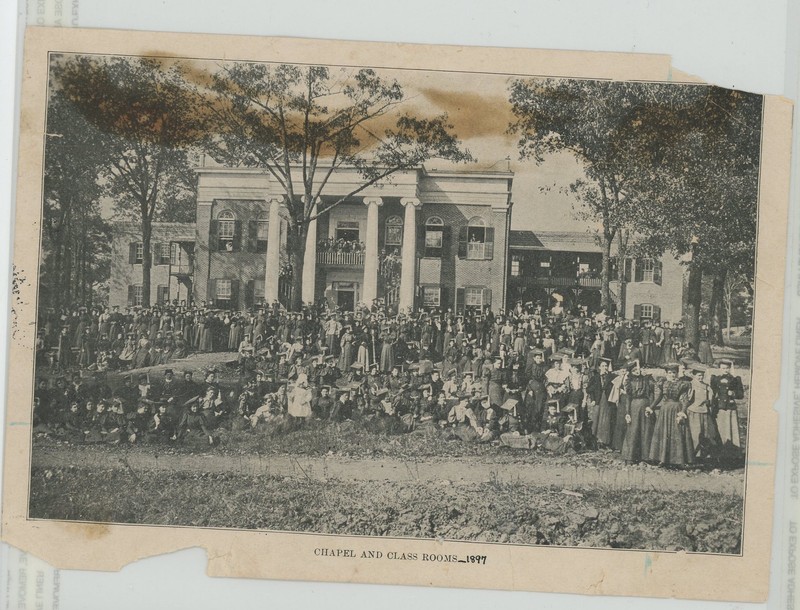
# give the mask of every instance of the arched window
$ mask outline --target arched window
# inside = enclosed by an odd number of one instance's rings
[[[480,217],[473,217],[468,221],[467,236],[467,259],[485,259],[485,251],[484,247],[486,236],[485,221]]]
[[[491,260],[493,257],[494,228],[486,226],[486,222],[482,217],[474,216],[467,221],[466,225],[461,225],[459,230],[458,253],[459,258],[463,259],[478,260]]]
[[[444,245],[444,223],[441,217],[435,216],[431,216],[426,219],[425,226],[425,249],[424,256],[427,258],[441,258]]]
[[[217,228],[218,250],[222,252],[232,252],[236,251],[237,234],[237,223],[234,215],[230,210],[226,210],[219,213],[217,217]]]
[[[403,237],[403,219],[398,216],[390,216],[385,223],[385,246],[389,247],[394,246],[401,246]]]

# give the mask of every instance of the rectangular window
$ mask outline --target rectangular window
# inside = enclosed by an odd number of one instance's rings
[[[339,239],[350,242],[358,242],[360,238],[359,225],[358,221],[337,221],[336,228],[336,239]]]
[[[216,300],[230,300],[232,292],[232,280],[216,280]]]
[[[483,288],[476,288],[465,288],[465,306],[470,307],[474,307],[481,308],[483,305]]]
[[[265,297],[265,279],[259,280],[254,280],[254,299],[257,301],[263,301]]]
[[[256,220],[255,250],[258,253],[266,253],[267,249],[269,228],[269,220]]]
[[[402,246],[403,229],[403,225],[393,224],[387,224],[386,226],[385,245],[390,246]]]
[[[588,274],[590,271],[590,267],[589,263],[579,263],[578,266],[578,275]]]
[[[654,282],[654,263],[653,259],[648,258],[644,258],[637,261],[642,264],[642,281],[647,282]]]
[[[131,304],[133,306],[142,306],[143,302],[143,289],[142,285],[132,285],[131,288],[132,295]]]
[[[423,294],[422,293],[423,307],[430,308],[438,308],[441,304],[441,288],[437,286],[422,286]]]
[[[143,242],[139,242],[135,244],[135,249],[134,264],[142,264],[143,260]]]
[[[171,250],[169,242],[163,242],[157,244],[154,254],[154,265],[166,265],[170,264],[171,256]]]
[[[641,319],[653,319],[653,304],[643,304],[639,307],[641,307]]]
[[[218,234],[220,239],[227,239],[232,240],[234,236],[235,230],[235,221],[231,220],[218,220]]]
[[[175,266],[179,265],[181,261],[180,250],[179,244],[176,242],[172,242],[170,245],[170,259],[169,261],[171,265]]]
[[[157,304],[167,304],[169,300],[169,287],[166,285],[158,285],[157,290]]]
[[[517,278],[520,274],[520,259],[516,257],[513,257],[511,263],[511,275]]]

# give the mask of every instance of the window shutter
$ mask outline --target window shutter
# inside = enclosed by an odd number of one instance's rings
[[[257,232],[258,232],[258,220],[249,220],[248,223],[248,242],[245,250],[251,252],[258,252],[257,244],[258,238]]]
[[[129,284],[128,289],[128,294],[127,303],[129,307],[130,307],[134,306],[135,302],[135,286]],[[135,247],[135,244],[131,244],[134,245]]]
[[[451,226],[444,226],[442,232],[442,242],[441,257],[443,258],[449,255],[450,251],[451,237]]]
[[[208,281],[207,292],[207,301],[211,307],[216,305],[216,296],[217,292],[216,285],[216,279],[212,279]]]
[[[458,258],[462,259],[466,258],[467,252],[467,242],[468,226],[463,226],[459,228]]]
[[[486,308],[491,309],[492,303],[492,290],[484,287],[482,298],[482,307],[485,311]]]
[[[161,264],[161,242],[154,242],[152,245],[152,255],[151,266],[157,266]]]
[[[417,226],[416,239],[416,248],[417,256],[424,258],[426,255],[426,232],[424,223]]]
[[[448,291],[447,287],[440,287],[440,308],[444,309],[448,307],[450,304],[448,300]]]
[[[230,303],[233,310],[239,309],[239,280],[231,280],[231,298]]]
[[[255,280],[248,280],[245,287],[245,301],[244,303],[246,308],[250,308],[254,307],[255,303],[255,297],[254,292],[255,284]]]
[[[634,278],[635,282],[642,282],[644,277],[643,273],[644,271],[643,259],[637,257],[634,273]]]
[[[661,315],[660,306],[656,305],[653,305],[653,322],[656,323],[660,323],[661,321]]]
[[[218,235],[218,224],[216,220],[210,220],[209,239],[209,251],[213,252],[218,250],[218,244],[219,240]]]
[[[654,282],[658,285],[662,285],[663,266],[661,261],[654,261]]]
[[[136,262],[136,258],[137,242],[130,242],[129,245],[129,264],[135,264]]]
[[[487,260],[493,260],[494,240],[494,227],[487,227],[485,230],[484,257]]]
[[[233,252],[237,252],[241,251],[242,223],[239,219],[234,222],[233,250]]]
[[[634,305],[634,320],[639,320],[641,319],[642,311],[641,305]]]
[[[456,301],[455,303],[456,313],[462,314],[464,310],[465,292],[465,288],[456,288]]]

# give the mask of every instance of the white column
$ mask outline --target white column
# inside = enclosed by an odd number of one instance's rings
[[[316,268],[317,246],[317,221],[315,219],[309,222],[304,258],[302,289],[302,299],[304,303],[315,302],[315,284]],[[316,214],[318,201],[315,201],[311,211],[312,215]]]
[[[281,225],[280,208],[282,201],[282,197],[273,197],[267,200],[270,206],[269,211],[269,220],[267,242],[266,262],[265,285],[265,300],[268,305],[278,299],[279,293],[280,261],[280,233]]]
[[[401,278],[398,307],[399,311],[409,311],[413,309],[416,284],[416,211],[421,202],[418,198],[401,198],[400,203],[405,207],[402,253]]]
[[[371,306],[373,300],[377,298],[379,265],[378,237],[379,233],[379,208],[383,202],[381,197],[366,197],[362,200],[367,207],[367,223],[365,241],[364,274],[364,281],[362,293],[362,300],[367,306]]]

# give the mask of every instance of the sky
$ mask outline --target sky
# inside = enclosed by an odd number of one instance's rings
[[[400,114],[406,112],[418,117],[431,117],[446,113],[455,133],[475,159],[474,163],[455,165],[438,160],[431,160],[425,164],[428,169],[509,170],[514,172],[512,191],[512,228],[545,231],[576,231],[586,227],[585,222],[576,220],[573,211],[573,198],[564,192],[573,181],[582,176],[580,164],[571,154],[565,153],[547,156],[541,164],[519,158],[516,136],[506,133],[514,118],[508,100],[509,86],[515,77],[499,74],[412,70],[392,70],[376,69],[379,76],[399,81],[405,95],[403,102],[390,113],[369,126],[372,132],[380,133],[381,129],[391,128]],[[209,82],[209,74],[219,69],[219,63],[200,60],[187,61],[178,59],[191,79],[202,88]],[[331,67],[331,78],[335,85],[353,73],[356,69]],[[103,201],[104,216],[114,214],[112,201]],[[329,108],[335,108],[337,101],[329,100]],[[173,66],[174,60],[166,60],[165,66]]]

